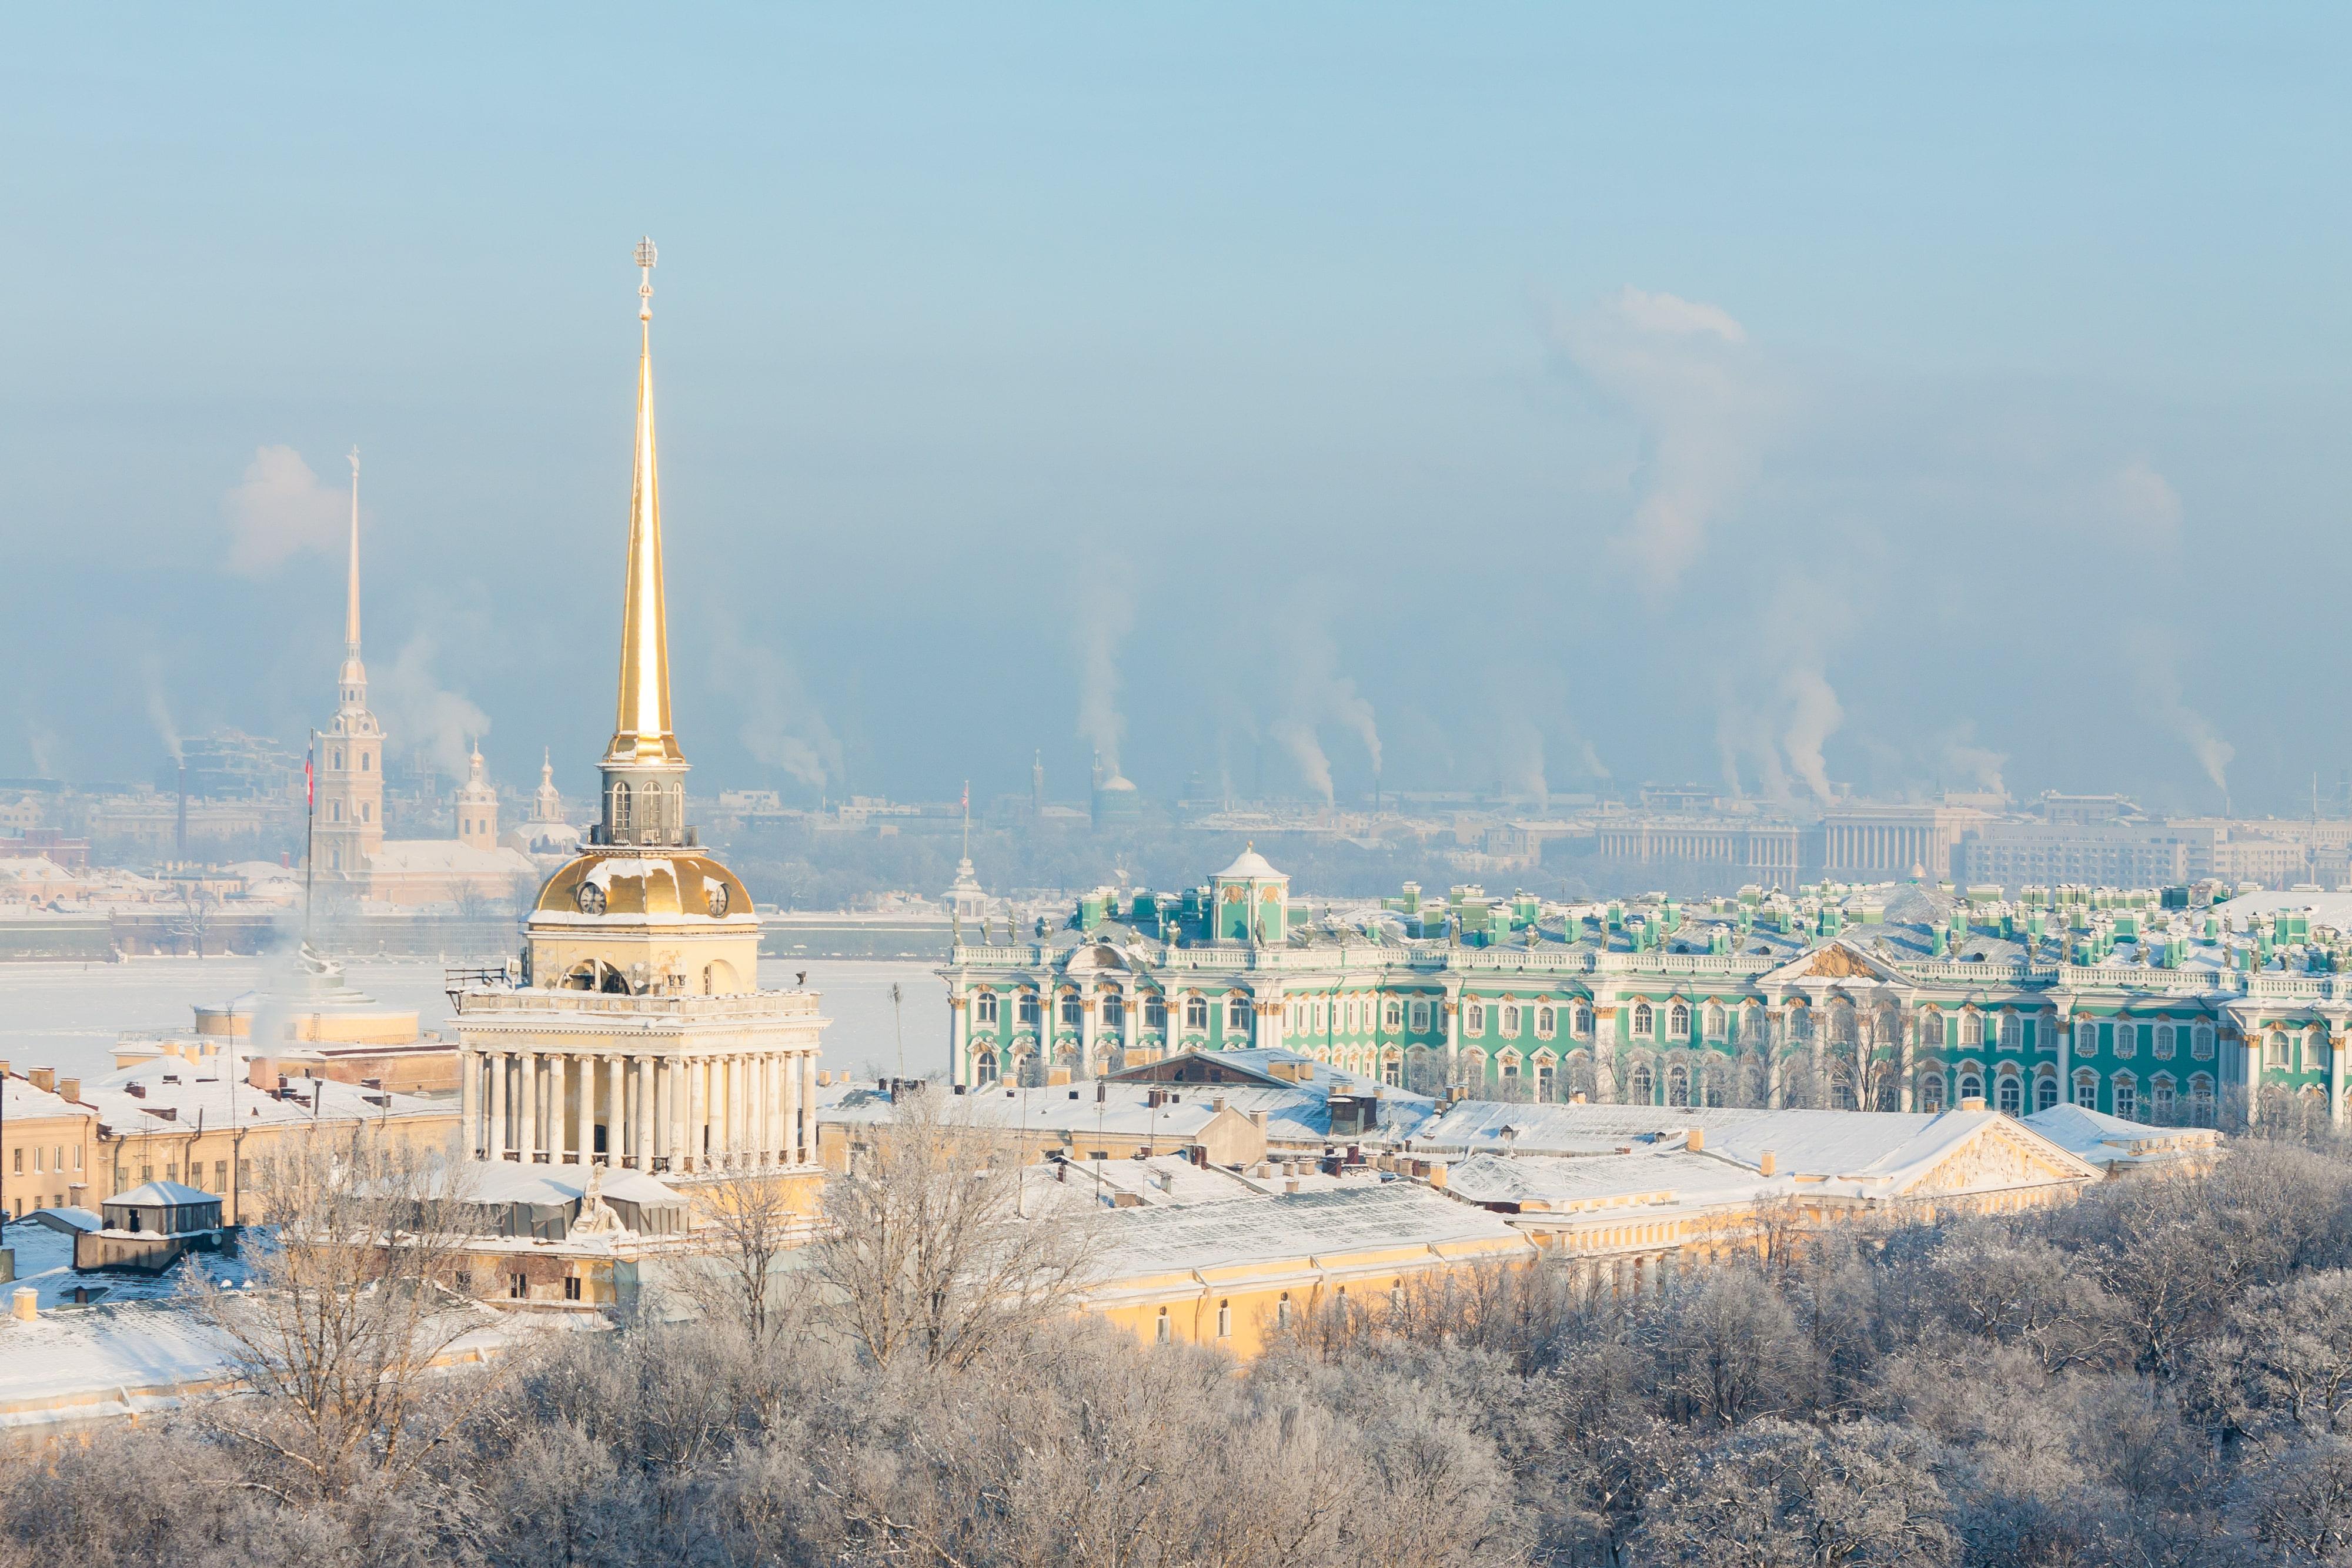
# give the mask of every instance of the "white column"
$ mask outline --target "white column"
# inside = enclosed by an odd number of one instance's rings
[[[491,1110],[490,1158],[504,1159],[508,1140],[508,1071],[510,1057],[505,1051],[491,1055],[493,1072],[490,1090]]]
[[[1074,1082],[1092,1076],[1094,1071],[1093,1057],[1098,1037],[1100,996],[1097,988],[1089,986],[1082,988],[1079,998],[1080,1007],[1080,1036],[1077,1071],[1072,1075]]]
[[[655,1113],[653,1102],[654,1063],[650,1056],[641,1056],[635,1059],[637,1084],[635,1112],[636,1140],[635,1167],[641,1172],[650,1172],[652,1167],[655,1124]]]
[[[952,1086],[969,1086],[972,1082],[969,1059],[969,1017],[971,998],[960,987],[949,998],[950,1016],[950,1082]]]
[[[2346,1037],[2333,1027],[2327,1029],[2323,1036],[2329,1057],[2329,1112],[2331,1124],[2340,1130],[2346,1124],[2343,1098],[2346,1085]]]
[[[817,1135],[817,1104],[815,1077],[815,1053],[812,1051],[803,1051],[794,1059],[794,1071],[799,1086],[800,1124],[797,1131],[799,1159],[803,1164],[814,1164],[818,1158]]]
[[[667,1142],[667,1167],[673,1174],[682,1170],[686,1149],[686,1124],[685,1063],[683,1059],[673,1059],[665,1064],[664,1108]]]
[[[583,1056],[578,1062],[578,1086],[575,1115],[577,1145],[580,1162],[583,1166],[593,1164],[594,1103],[597,1087],[597,1058],[592,1054]]]
[[[2249,1127],[2259,1123],[2260,1092],[2262,1085],[2263,1033],[2259,1030],[2254,1033],[2244,1037],[2243,1055],[2244,1075],[2247,1095],[2246,1117]]]
[[[690,1059],[684,1064],[687,1074],[687,1110],[686,1169],[698,1172],[704,1168],[707,1145],[706,1134],[709,1113],[709,1099],[707,1090],[707,1063],[699,1059]]]
[[[528,1165],[535,1162],[537,1151],[537,1092],[538,1087],[537,1057],[535,1052],[523,1052],[520,1058],[518,1088],[520,1106],[518,1155],[520,1162]]]
[[[567,1106],[567,1058],[561,1054],[551,1054],[548,1060],[548,1151],[550,1164],[564,1164],[571,1125]]]
[[[781,1139],[781,1163],[796,1166],[803,1161],[799,1146],[799,1131],[802,1100],[798,1054],[789,1054],[781,1059],[783,1069],[783,1124]],[[2342,1057],[2340,1051],[2336,1058],[2340,1071]]]
[[[466,1157],[470,1159],[478,1156],[481,1136],[479,1098],[482,1061],[480,1053],[469,1049],[461,1049],[459,1055],[461,1099],[461,1145]]]
[[[747,1142],[745,1110],[745,1089],[747,1079],[747,1065],[744,1057],[738,1055],[729,1057],[727,1063],[725,1115],[727,1127],[727,1149],[729,1168],[734,1169],[741,1167]]]

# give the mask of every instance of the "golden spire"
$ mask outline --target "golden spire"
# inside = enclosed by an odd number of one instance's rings
[[[349,455],[352,476],[352,489],[348,570],[346,641],[348,657],[357,659],[361,637],[359,547],[359,487],[360,462],[358,450],[355,445]]]
[[[677,763],[683,760],[671,730],[656,456],[649,340],[651,275],[657,253],[649,237],[637,246],[635,256],[641,269],[641,354],[637,397],[630,534],[615,731],[605,760],[608,765]]]

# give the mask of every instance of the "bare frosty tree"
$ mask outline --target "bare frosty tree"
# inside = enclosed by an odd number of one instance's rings
[[[1088,1208],[1055,1204],[1050,1213],[1026,1213],[1018,1153],[935,1091],[904,1092],[891,1119],[873,1129],[848,1172],[827,1184],[811,1273],[825,1288],[827,1309],[875,1364],[885,1366],[909,1351],[928,1365],[961,1368],[985,1353],[1016,1325],[1065,1309],[1089,1279],[1101,1230]]]
[[[365,1477],[395,1481],[406,1476],[465,1415],[469,1402],[436,1402],[431,1420],[420,1421],[426,1380],[458,1339],[485,1326],[488,1312],[447,1288],[461,1261],[465,1200],[458,1167],[437,1150],[415,1147],[364,1126],[291,1136],[257,1162],[247,1198],[268,1237],[248,1244],[250,1289],[220,1288],[200,1270],[191,1276],[195,1305],[224,1336],[248,1395],[206,1406],[213,1428],[260,1458],[246,1483],[285,1497],[342,1498]],[[487,1397],[494,1385],[483,1377],[471,1385],[473,1398]]]

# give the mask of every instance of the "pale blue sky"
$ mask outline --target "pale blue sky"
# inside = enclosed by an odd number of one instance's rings
[[[493,764],[525,783],[543,744],[576,788],[607,727],[626,486],[635,235],[652,232],[679,721],[701,787],[785,781],[920,796],[1021,786],[1033,747],[1075,788],[1084,713],[1116,716],[1125,770],[1162,794],[1194,769],[1296,789],[1320,750],[1339,791],[1367,786],[1366,703],[1394,787],[1697,778],[1924,788],[1998,769],[2011,789],[2126,788],[2163,804],[2217,806],[2216,766],[2242,808],[2291,810],[2344,767],[2346,542],[2347,14],[2336,7],[1769,8],[1326,7],[403,10],[382,23],[289,10],[20,15],[0,68],[12,361],[0,391],[0,535],[14,568],[4,771],[142,778],[157,761],[151,691],[180,725],[298,732],[331,706],[340,580],[300,474],[234,499],[262,448],[289,447],[331,491],[353,442],[366,453],[370,664],[407,727],[486,719]]]

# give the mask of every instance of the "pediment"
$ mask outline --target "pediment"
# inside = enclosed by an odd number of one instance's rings
[[[2003,1118],[1992,1122],[1900,1190],[1902,1196],[1967,1193],[2095,1179],[2100,1173],[2065,1150]]]
[[[1770,985],[1806,981],[1859,981],[1876,984],[1907,985],[1907,977],[1893,966],[1864,952],[1843,938],[1833,938],[1760,977],[1759,984]]]

